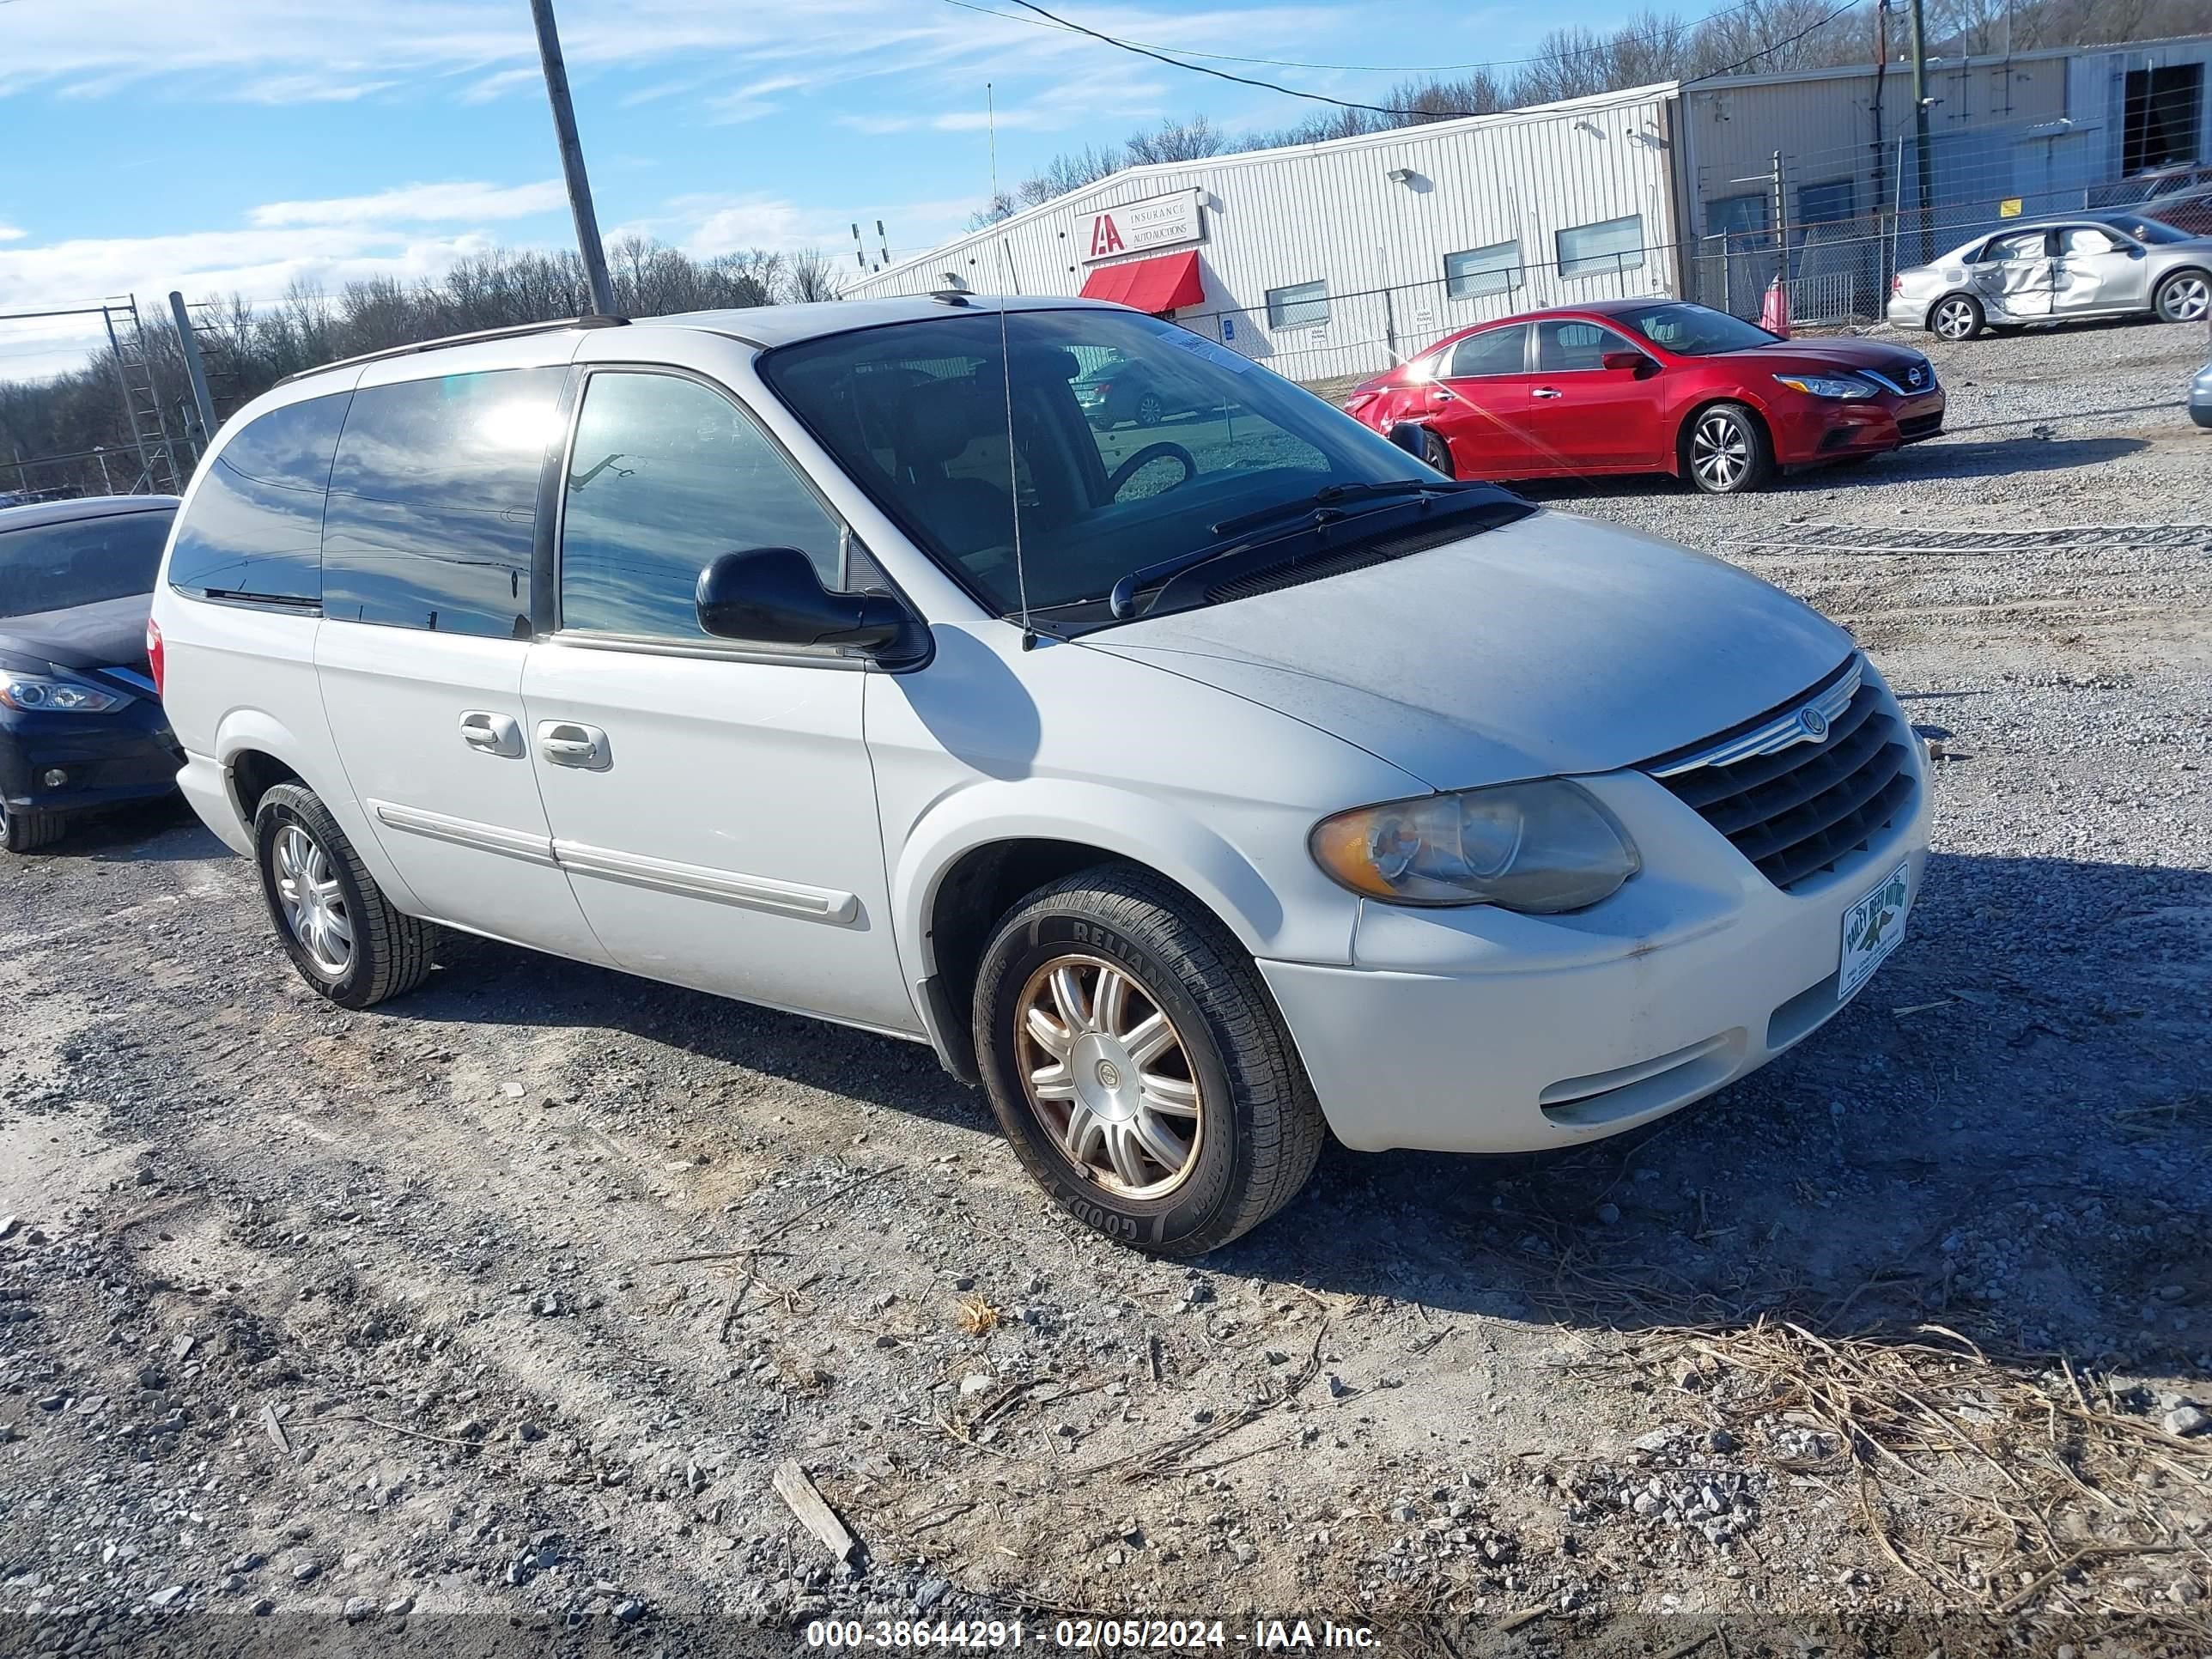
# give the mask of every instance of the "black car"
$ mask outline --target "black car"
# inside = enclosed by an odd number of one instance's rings
[[[151,592],[178,499],[166,495],[98,497],[0,509],[0,840],[9,852],[24,852],[56,840],[71,816],[90,809],[168,793],[184,762],[162,713],[146,645]]]

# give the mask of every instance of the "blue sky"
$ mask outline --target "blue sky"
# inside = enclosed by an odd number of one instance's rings
[[[463,253],[497,244],[563,246],[572,240],[525,0],[0,0],[0,313],[58,307],[130,290],[158,305],[168,290],[269,301],[301,277],[332,286],[362,274],[435,275]],[[1000,176],[1009,185],[1062,149],[1116,141],[1163,115],[1204,112],[1231,131],[1291,122],[1317,106],[1182,73],[1067,33],[928,0],[562,0],[562,30],[603,228],[641,231],[696,253],[815,246],[851,264],[850,222],[884,220],[894,258],[924,251],[955,231],[989,189],[983,86],[996,83]],[[1107,32],[1168,47],[1338,64],[1438,66],[1527,56],[1549,27],[1614,21],[1628,7],[1587,0],[1540,8],[1418,0],[1329,4],[1285,0],[1067,0],[1051,8]],[[81,322],[0,323],[0,379],[31,378],[73,367],[93,342]],[[1375,99],[1397,76],[1223,65],[1346,97]]]

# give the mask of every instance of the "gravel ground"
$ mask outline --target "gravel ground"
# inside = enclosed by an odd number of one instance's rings
[[[2212,447],[2178,405],[2202,335],[2140,325],[1936,347],[1952,430],[1913,451],[1727,501],[1643,481],[1547,498],[1735,558],[1851,625],[1939,744],[1936,854],[1905,945],[1855,1006],[1784,1060],[1652,1130],[1564,1157],[1487,1160],[1329,1152],[1310,1191],[1268,1228],[1194,1267],[1117,1251],[1064,1224],[927,1051],[479,943],[457,944],[426,992],[367,1016],[335,1010],[300,987],[270,941],[250,873],[175,807],[118,817],[37,859],[0,858],[0,1650],[237,1650],[261,1632],[443,1633],[656,1646],[788,1650],[812,1618],[1207,1616],[1238,1646],[1256,1615],[1381,1620],[1402,1651],[1614,1646],[1623,1651],[1983,1650],[2075,1632],[2201,1653],[2212,1559]],[[840,1563],[770,1491],[794,1458],[860,1541]],[[2145,532],[1917,551],[1960,531],[2195,526],[2153,546]]]

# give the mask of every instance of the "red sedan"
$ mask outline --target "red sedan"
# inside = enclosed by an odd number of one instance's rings
[[[1667,471],[1711,494],[1754,489],[1779,468],[1859,459],[1934,436],[1942,429],[1946,401],[1929,359],[1913,349],[1862,338],[1784,340],[1722,312],[1681,301],[1629,300],[1529,313],[1458,332],[1405,364],[1358,385],[1343,406],[1357,418],[1383,434],[1408,421],[1424,428],[1423,452],[1431,465],[1454,477],[1503,479]]]

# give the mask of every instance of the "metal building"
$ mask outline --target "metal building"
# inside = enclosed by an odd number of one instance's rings
[[[1130,168],[911,260],[855,277],[848,296],[927,292],[956,275],[975,291],[1109,297],[1168,317],[1302,381],[1374,372],[1469,324],[1522,310],[1600,298],[1682,295],[1751,317],[1778,276],[1799,324],[1878,320],[1894,273],[2010,216],[2151,201],[2143,175],[2212,161],[2212,35],[2180,40],[1929,62],[1927,166],[1916,149],[1911,66],[1905,62],[1677,83],[1319,143]]]
[[[2212,97],[2206,96],[2212,37],[1929,61],[1929,152],[1924,174],[1917,148],[1909,62],[1686,83],[1679,94],[1680,179],[1690,295],[1742,313],[1753,310],[1788,246],[1795,316],[1802,322],[1879,316],[1893,270],[1928,258],[2004,219],[2121,204],[2142,193],[2125,181],[2156,170],[2212,161]]]
[[[1675,89],[1657,87],[1304,146],[1133,167],[913,259],[856,279],[842,290],[848,297],[927,292],[955,273],[978,293],[1091,294],[1165,315],[1301,380],[1374,370],[1466,324],[1533,307],[1674,291],[1680,279],[1669,128]]]

